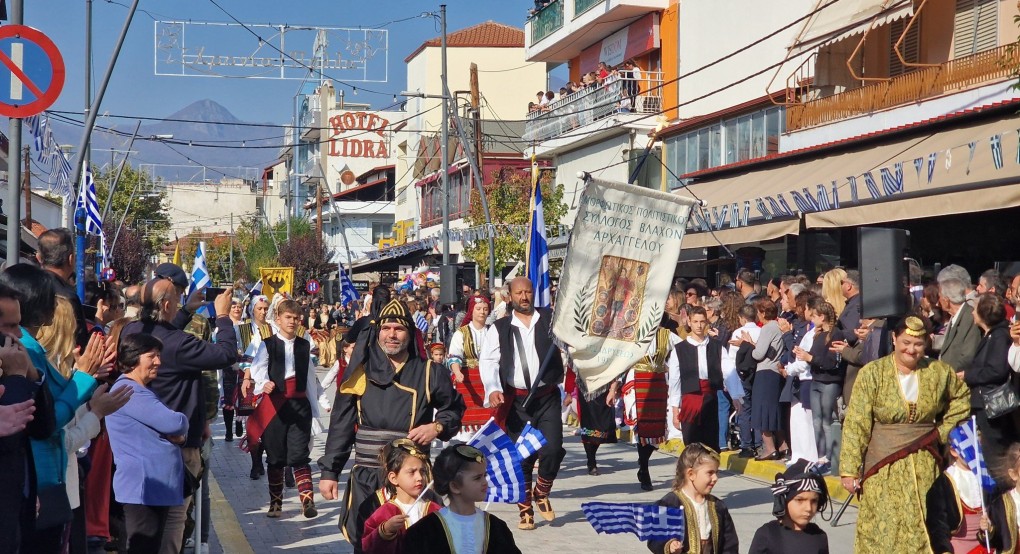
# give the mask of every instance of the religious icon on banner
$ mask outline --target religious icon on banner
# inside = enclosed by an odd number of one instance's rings
[[[615,256],[604,255],[601,260],[590,328],[591,335],[623,340],[635,340],[638,322],[645,293],[649,263]]]
[[[293,291],[295,267],[279,267],[277,268],[260,268],[260,272],[263,285],[262,294],[271,299],[275,293],[285,293],[289,295],[293,295]]]

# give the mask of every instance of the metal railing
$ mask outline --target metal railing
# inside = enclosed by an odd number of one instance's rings
[[[530,21],[532,38],[531,43],[537,43],[564,26],[564,0],[555,0],[533,15]]]
[[[642,114],[659,113],[662,109],[662,72],[643,72],[642,77],[637,79],[627,78],[611,75],[602,83],[561,97],[537,111],[528,114],[523,137],[524,140],[541,142],[564,134],[615,114],[638,113]]]
[[[1015,76],[1020,65],[1020,50],[1017,42],[951,60],[942,64],[923,68],[879,82],[818,99],[789,105],[786,111],[788,132],[842,120],[884,109],[921,101],[948,93]]]
[[[587,11],[593,7],[605,1],[606,0],[574,0],[574,16],[575,18]]]

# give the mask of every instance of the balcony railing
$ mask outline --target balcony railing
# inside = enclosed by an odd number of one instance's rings
[[[528,115],[523,136],[524,140],[540,142],[551,139],[618,113],[631,113],[650,114],[659,113],[662,109],[662,74],[657,72],[644,72],[640,79],[623,78],[613,75],[607,78],[602,84],[563,96],[539,110]]]
[[[802,103],[789,105],[787,109],[787,130],[792,131],[825,124],[875,112],[880,110],[917,102],[959,90],[970,88],[989,82],[1015,76],[1020,62],[1020,50],[1017,42],[951,60],[942,64],[926,67],[880,82]]]
[[[596,5],[601,3],[605,0],[574,0],[574,16],[575,18],[580,15],[587,11]]]
[[[531,20],[532,44],[536,43],[563,27],[564,21],[564,0],[555,0],[533,15]]]

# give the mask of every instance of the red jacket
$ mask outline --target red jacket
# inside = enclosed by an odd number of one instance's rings
[[[398,531],[396,537],[388,540],[382,537],[379,532],[379,527],[392,517],[403,513],[399,506],[391,501],[381,506],[366,520],[362,537],[362,549],[365,554],[398,554],[402,551],[401,544],[407,528]],[[440,510],[442,508],[434,502],[425,500],[422,517]]]

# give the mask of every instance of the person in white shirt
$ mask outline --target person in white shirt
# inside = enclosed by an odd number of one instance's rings
[[[486,424],[491,416],[491,410],[485,406],[485,389],[479,373],[479,354],[484,347],[489,326],[485,323],[488,317],[490,305],[488,299],[479,295],[468,298],[465,319],[450,340],[448,363],[451,370],[456,388],[464,398],[466,409],[461,421],[461,434],[466,435],[460,438],[466,441],[482,426]]]
[[[675,346],[676,355],[668,359],[670,374],[677,376],[670,382],[670,397],[674,424],[682,428],[684,444],[701,443],[718,451],[719,429],[717,390],[723,390],[722,355],[722,342],[708,335],[708,323],[705,309],[700,306],[690,306],[688,310],[688,324],[691,330],[687,338]]]
[[[754,346],[750,343],[741,344],[741,336],[745,333],[750,337],[752,342],[758,340],[761,330],[755,323],[757,313],[753,305],[746,304],[740,308],[738,319],[742,326],[733,331],[729,343],[729,355],[724,364],[724,375],[728,372],[738,377],[743,390],[739,404],[736,408],[741,450],[738,455],[741,459],[754,457],[761,444],[761,432],[751,426],[751,385],[756,367],[756,363],[750,355]],[[731,385],[729,391],[736,404],[738,396]]]
[[[525,460],[523,465],[526,486],[530,496],[519,507],[520,517],[519,530],[535,529],[533,500],[544,520],[551,521],[556,517],[548,497],[565,453],[562,446],[563,430],[560,417],[560,401],[559,386],[564,378],[564,366],[559,348],[554,344],[551,331],[552,311],[547,308],[535,308],[533,283],[525,277],[517,277],[510,282],[512,314],[497,321],[487,330],[479,359],[479,371],[484,386],[485,406],[496,410],[496,418],[515,439],[529,422],[545,436],[547,443],[538,453],[538,481],[531,489],[535,457]]]
[[[312,485],[310,463],[310,448],[312,432],[319,433],[322,427],[317,428],[319,387],[312,359],[310,342],[297,334],[301,313],[300,306],[294,300],[284,300],[275,308],[278,334],[260,343],[253,357],[251,369],[255,393],[266,395],[251,418],[266,425],[258,437],[258,430],[249,425],[249,440],[262,441],[267,457],[270,504],[267,517],[279,518],[282,512],[284,469],[287,465],[293,468],[303,513],[307,519],[317,516]]]

